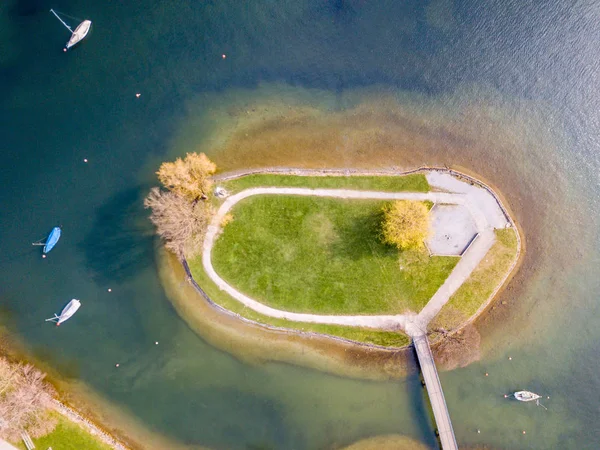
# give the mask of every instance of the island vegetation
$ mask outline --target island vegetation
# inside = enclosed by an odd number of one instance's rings
[[[179,256],[193,256],[197,254],[201,246],[205,230],[213,214],[213,207],[209,199],[212,195],[212,176],[216,170],[216,165],[204,154],[188,153],[184,159],[177,158],[175,162],[166,162],[161,165],[157,173],[164,189],[156,187],[151,189],[144,202],[144,206],[151,209],[150,219],[156,227],[157,233],[162,239],[166,248]]]
[[[404,200],[400,200],[385,205],[383,209],[382,237],[384,242],[395,246],[401,251],[422,249],[426,240],[430,234],[430,222],[429,209],[424,202],[420,202]]]
[[[373,315],[418,313],[443,283],[458,261],[459,257],[430,255],[424,243],[430,234],[430,202],[400,200],[395,202],[362,199],[358,200],[282,195],[256,195],[240,201],[222,221],[220,234],[212,249],[212,262],[217,273],[242,292],[266,305],[283,311],[330,315]],[[145,206],[151,209],[151,219],[167,249],[187,261],[193,278],[212,301],[232,312],[267,326],[326,334],[365,343],[393,347],[405,346],[410,340],[403,332],[347,326],[299,322],[267,316],[247,307],[218,287],[205,271],[200,253],[206,230],[223,199],[213,194],[216,166],[203,154],[190,153],[184,158],[162,164],[157,174],[163,188],[153,188],[145,199]],[[442,336],[468,320],[487,300],[514,262],[518,247],[514,230],[498,230],[498,241],[472,276],[452,297],[430,329],[437,336]],[[430,187],[424,174],[405,175],[303,176],[258,173],[219,181],[219,187],[229,195],[254,187],[292,187],[346,189],[392,192],[428,192]]]
[[[398,314],[409,311],[418,312],[442,284],[458,261],[455,257],[431,257],[417,245],[400,251],[382,237],[382,223],[387,224],[383,211],[388,210],[389,202],[373,200],[344,200],[327,198],[271,195],[251,197],[238,203],[232,211],[234,220],[226,226],[214,247],[212,258],[215,269],[224,279],[231,281],[236,288],[265,304],[286,311],[344,315],[373,314]],[[428,214],[428,208],[420,202],[401,202],[402,206],[416,204]],[[394,222],[389,229],[401,224]]]

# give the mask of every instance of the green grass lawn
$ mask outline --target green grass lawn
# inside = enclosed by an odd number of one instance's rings
[[[302,176],[267,174],[257,174],[217,183],[233,193],[252,187],[262,186],[277,187],[329,188],[340,189],[373,190],[391,192],[427,192],[431,190],[424,174],[416,174],[404,176],[350,176],[346,177],[338,176]]]
[[[57,415],[58,419],[58,423],[54,431],[40,438],[32,439],[35,445],[36,449],[40,449],[47,450],[50,446],[54,450],[111,450],[111,447],[102,442],[96,437],[91,435],[80,426],[55,413],[52,413]],[[26,450],[25,446],[21,441],[18,446],[23,449]]]
[[[382,244],[379,237],[380,212],[384,202],[367,200],[347,200],[307,197],[273,195],[251,197],[240,202],[233,209],[234,220],[225,227],[213,250],[213,264],[217,273],[240,291],[270,306],[290,311],[323,314],[399,314],[409,310],[419,312],[447,277],[459,259],[451,257],[430,257],[423,253],[408,252],[400,253],[395,248]]]
[[[483,260],[463,285],[459,288],[429,325],[429,329],[443,328],[450,331],[458,327],[473,315],[489,297],[504,277],[514,261],[518,250],[517,236],[513,228],[496,230],[497,240]]]
[[[365,343],[389,347],[402,347],[410,344],[410,339],[402,332],[379,331],[366,328],[294,322],[283,319],[279,319],[263,315],[245,306],[218,288],[206,274],[202,266],[201,256],[188,262],[194,279],[208,295],[211,300],[226,309],[261,324],[278,327],[324,334]]]

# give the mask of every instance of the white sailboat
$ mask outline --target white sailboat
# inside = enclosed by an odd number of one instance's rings
[[[45,320],[55,322],[57,326],[64,322],[74,315],[80,307],[81,305],[80,301],[76,299],[72,299],[63,309],[60,314],[61,315],[54,314],[54,317]]]
[[[49,11],[52,12],[57,18],[72,34],[64,49],[65,52],[72,47],[82,40],[86,37],[90,29],[92,22],[89,20],[84,20],[73,31],[70,26],[52,9]]]

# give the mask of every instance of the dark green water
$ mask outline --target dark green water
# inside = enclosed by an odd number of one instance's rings
[[[101,395],[130,412],[151,429],[181,442],[223,448],[330,448],[379,434],[406,434],[434,447],[435,442],[417,378],[381,383],[350,380],[285,365],[248,366],[202,342],[174,312],[156,277],[152,232],[140,203],[161,160],[191,149],[174,146],[180,131],[199,116],[241,96],[287,97],[293,85],[297,96],[317,103],[326,97],[336,109],[341,99],[362,87],[391,90],[421,117],[471,114],[485,122],[491,140],[511,138],[513,151],[446,154],[441,162],[472,166],[508,192],[509,201],[525,218],[528,202],[537,201],[533,243],[527,278],[517,280],[514,311],[484,334],[482,361],[467,368],[441,374],[459,443],[507,448],[597,448],[600,432],[596,419],[600,402],[598,300],[598,182],[600,129],[597,46],[600,36],[600,10],[594,2],[509,2],[395,1],[376,2],[333,0],[231,2],[227,1],[100,2],[64,0],[59,6],[36,0],[0,4],[0,224],[0,294],[5,320],[33,351],[65,375],[81,379]],[[69,34],[48,11],[50,7],[95,22],[87,41],[65,55],[61,50]],[[551,396],[545,411],[503,401],[502,394],[518,388],[536,390]],[[74,319],[59,330],[42,322],[73,296],[84,304]],[[60,223],[64,237],[46,260],[29,245]]]

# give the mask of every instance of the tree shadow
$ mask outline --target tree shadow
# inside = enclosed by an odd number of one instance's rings
[[[152,225],[147,218],[149,214],[143,207],[143,197],[150,188],[146,186],[137,186],[120,192],[113,196],[97,210],[96,219],[89,233],[78,246],[85,256],[86,264],[93,272],[92,276],[96,282],[123,281],[133,276],[140,271],[154,264],[154,248],[155,242]]]
[[[383,213],[380,209],[376,210],[369,209],[363,214],[351,221],[349,225],[336,230],[340,239],[336,240],[333,246],[334,253],[353,260],[358,260],[367,257],[374,257],[397,256],[398,250],[382,242],[381,237],[381,226],[383,219]]]

